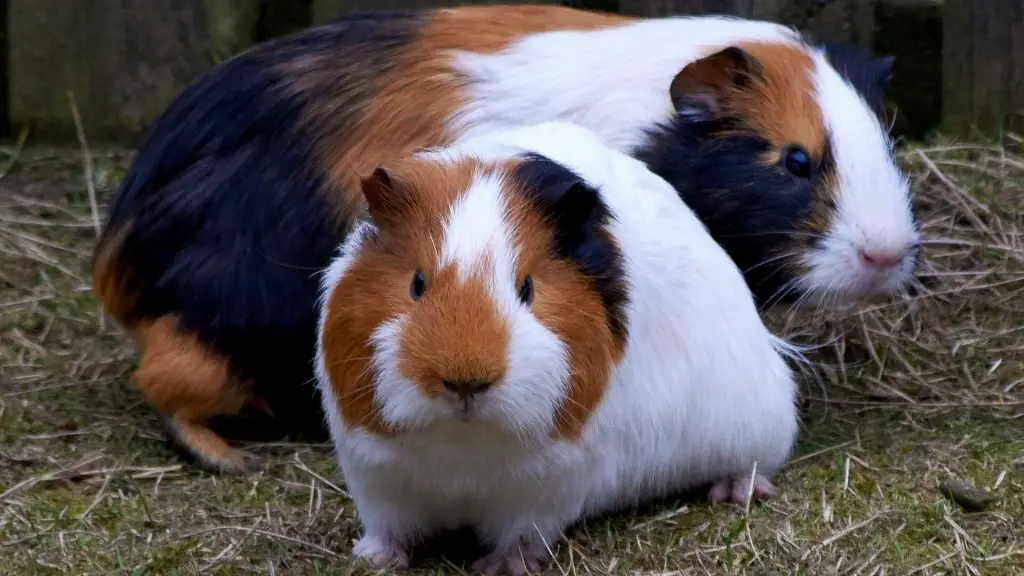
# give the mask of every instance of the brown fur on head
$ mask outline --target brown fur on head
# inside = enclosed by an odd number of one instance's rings
[[[429,155],[390,164],[362,182],[371,219],[346,242],[343,256],[328,270],[322,312],[320,362],[343,422],[384,434],[451,420],[483,421],[523,434],[577,436],[603,394],[611,368],[624,347],[624,334],[617,331],[623,287],[595,283],[592,262],[583,262],[576,250],[583,239],[598,237],[607,260],[600,272],[615,280],[620,272],[615,245],[604,227],[605,212],[596,191],[551,161],[519,158],[485,162],[468,156]]]

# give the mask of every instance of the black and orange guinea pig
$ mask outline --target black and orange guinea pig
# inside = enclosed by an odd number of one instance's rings
[[[896,165],[882,112],[882,93],[892,71],[892,58],[875,58],[850,47],[812,44],[793,30],[773,23],[721,17],[634,18],[554,6],[489,6],[347,16],[258,46],[227,61],[187,87],[155,122],[113,201],[94,259],[94,289],[105,310],[135,338],[141,352],[134,383],[164,419],[171,441],[209,470],[242,472],[258,463],[209,428],[210,418],[249,412],[268,415],[285,432],[325,433],[312,380],[317,274],[366,208],[358,183],[385,160],[500,127],[562,119],[592,130],[610,147],[639,159],[673,186],[739,267],[761,308],[780,302],[850,303],[900,290],[910,281],[920,242],[906,179]]]

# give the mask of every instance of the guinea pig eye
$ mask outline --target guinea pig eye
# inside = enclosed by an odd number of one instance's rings
[[[426,280],[424,275],[420,270],[416,270],[413,276],[410,288],[410,294],[413,300],[418,301],[424,294],[426,287]]]
[[[784,164],[786,169],[795,176],[801,178],[809,178],[811,170],[811,162],[807,153],[802,149],[798,147],[794,147],[787,151],[784,158]]]
[[[530,305],[532,302],[534,294],[534,288],[532,278],[531,276],[527,275],[519,288],[518,296],[521,302],[526,305]]]

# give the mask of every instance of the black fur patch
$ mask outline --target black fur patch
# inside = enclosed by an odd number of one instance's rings
[[[765,166],[761,159],[773,149],[769,141],[748,133],[725,137],[719,136],[725,128],[736,128],[736,122],[731,120],[689,122],[677,117],[667,129],[653,133],[646,147],[634,153],[650,169],[673,185],[684,201],[705,225],[714,239],[723,247],[743,273],[756,301],[760,304],[792,301],[801,294],[786,284],[795,277],[782,255],[797,248],[793,233],[802,230],[811,212],[817,185],[821,183],[823,165],[819,161],[810,180],[797,178],[780,165]]]
[[[323,419],[309,416],[320,412],[312,374],[319,272],[328,264],[346,229],[333,204],[343,194],[329,190],[315,147],[330,130],[346,130],[354,123],[358,99],[368,97],[364,88],[391,60],[394,50],[413,41],[422,25],[421,15],[392,13],[348,17],[276,40],[229,60],[187,87],[169,106],[151,129],[110,207],[106,234],[132,223],[116,255],[116,270],[137,300],[132,313],[136,320],[177,313],[184,327],[227,358],[236,377],[254,382],[256,394],[266,397],[280,419],[295,420],[284,428],[305,428],[323,437]],[[335,108],[330,125],[302,126],[300,121],[312,98],[333,98],[338,85],[299,93],[289,88],[302,78],[281,76],[283,70],[303,70],[286,65],[316,56],[325,61],[354,58],[353,53],[365,58],[358,70],[336,82],[347,83],[347,99]]]
[[[608,221],[613,217],[597,191],[572,170],[541,155],[528,154],[523,156],[514,176],[530,195],[530,200],[554,225],[555,233],[553,251],[559,257],[573,262],[592,280],[605,308],[609,328],[616,339],[621,342],[625,341],[628,331],[625,310],[628,299],[628,289],[620,249],[607,230]]]

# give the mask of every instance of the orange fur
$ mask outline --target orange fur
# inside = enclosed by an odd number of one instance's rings
[[[291,80],[288,90],[310,103],[304,123],[316,132],[353,97],[365,103],[353,123],[344,127],[344,132],[328,134],[320,148],[321,164],[328,168],[329,178],[342,194],[339,217],[349,222],[365,205],[360,192],[360,182],[378,166],[394,158],[407,156],[417,149],[447,144],[453,136],[445,130],[445,123],[463,103],[462,80],[451,67],[450,50],[464,50],[483,53],[498,51],[525,35],[559,29],[595,29],[629,22],[631,18],[610,14],[589,12],[558,6],[511,6],[491,5],[441,9],[430,12],[419,38],[397,53],[386,71],[373,71],[375,80],[366,86],[344,86],[341,93],[333,95],[324,88],[366,66],[358,52],[312,54],[283,66],[280,70]]]
[[[427,291],[422,300],[409,310],[406,327],[401,334],[400,343],[402,351],[399,367],[404,376],[417,383],[429,397],[445,394],[443,380],[497,383],[505,373],[509,333],[505,320],[499,315],[487,293],[486,278],[472,276],[463,283],[458,280],[458,271],[454,265],[449,265],[428,276]]]
[[[168,423],[175,440],[200,461],[207,468],[238,472],[250,468],[250,457],[242,451],[232,448],[218,435],[206,427],[206,420],[213,416],[224,414],[238,414],[247,403],[257,403],[247,388],[232,381],[226,360],[197,341],[194,336],[178,331],[175,317],[163,316],[155,321],[141,324],[135,332],[142,350],[139,366],[134,375],[134,381],[146,400],[169,419]]]
[[[823,116],[815,99],[811,76],[814,64],[809,54],[798,46],[775,43],[741,43],[736,46],[753,59],[752,63],[737,62],[715,49],[706,56],[685,67],[673,81],[671,90],[674,95],[686,93],[711,93],[723,115],[734,115],[743,120],[751,130],[771,142],[775,150],[770,158],[764,158],[767,164],[778,162],[780,152],[791,145],[801,145],[812,158],[820,159],[824,151],[827,137]]]
[[[571,441],[578,438],[589,417],[600,401],[608,384],[611,367],[620,360],[626,342],[617,342],[607,324],[605,310],[588,277],[581,273],[573,263],[551,258],[549,248],[553,231],[528,204],[521,193],[506,194],[509,207],[509,220],[514,223],[516,245],[521,249],[518,264],[518,277],[533,274],[535,281],[533,312],[537,319],[567,344],[571,373],[569,394],[556,415],[556,434]]]
[[[125,290],[122,273],[117,268],[117,253],[132,223],[128,222],[116,231],[107,231],[94,253],[92,268],[92,281],[94,293],[106,312],[124,328],[131,330],[132,325],[132,310],[136,301],[134,297]]]

